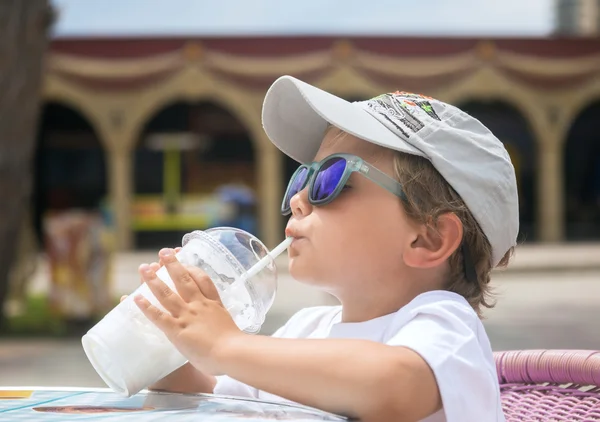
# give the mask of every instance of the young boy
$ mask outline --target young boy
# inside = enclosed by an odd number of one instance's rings
[[[159,263],[139,267],[143,278],[168,312],[161,311],[140,297],[136,298],[139,307],[168,337],[190,362],[152,387],[156,389],[246,396],[269,400],[289,400],[367,421],[487,422],[504,421],[491,346],[479,317],[482,307],[489,307],[489,284],[491,268],[506,264],[516,242],[518,227],[517,189],[513,165],[501,142],[478,121],[455,107],[431,98],[403,92],[385,94],[368,101],[350,103],[287,75],[276,81],[266,95],[262,119],[267,135],[282,151],[303,164],[290,180],[281,211],[291,216],[285,233],[296,238],[289,249],[289,271],[294,278],[336,295],[342,306],[309,308],[299,312],[271,337],[247,335],[239,331],[220,302],[211,280],[199,270],[185,268],[176,261],[173,250],[163,248],[159,255],[174,281],[179,294],[175,294],[154,276]]]

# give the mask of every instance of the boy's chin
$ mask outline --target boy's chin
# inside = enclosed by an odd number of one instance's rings
[[[307,284],[318,286],[319,284],[319,277],[315,274],[315,270],[314,265],[311,265],[299,257],[295,257],[289,259],[288,267],[290,276],[295,280],[302,283]]]
[[[306,277],[306,273],[308,269],[306,264],[302,262],[302,259],[297,256],[295,257],[290,257],[288,263],[288,270],[291,277],[298,281],[302,281]]]

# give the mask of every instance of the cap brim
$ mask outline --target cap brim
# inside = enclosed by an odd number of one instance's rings
[[[290,76],[283,76],[276,80],[266,94],[262,112],[263,127],[267,135],[275,145],[287,155],[303,164],[313,161],[319,149],[328,123],[352,135],[378,145],[411,154],[423,156],[423,153],[393,133],[361,107]]]

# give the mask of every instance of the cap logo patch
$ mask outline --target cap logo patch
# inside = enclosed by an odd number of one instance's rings
[[[360,102],[367,111],[383,123],[400,137],[406,139],[410,138],[410,133],[416,133],[422,129],[425,125],[421,118],[427,119],[428,118],[440,121],[439,117],[435,111],[429,100],[433,98],[417,94],[401,91],[397,91],[393,93],[383,94],[366,101]]]

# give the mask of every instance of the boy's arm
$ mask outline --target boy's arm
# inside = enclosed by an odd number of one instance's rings
[[[142,277],[165,310],[151,304],[145,297],[139,295],[134,298],[140,309],[194,365],[205,373],[226,374],[242,382],[301,403],[338,413],[360,418],[365,422],[387,420],[420,420],[441,407],[441,399],[433,372],[420,355],[406,348],[356,340],[314,340],[286,339],[255,336],[242,333],[220,301],[218,291],[209,277],[201,270],[184,268],[175,258],[172,250],[161,250],[161,256],[177,290],[177,294],[156,277],[155,271],[142,271]]]
[[[215,355],[219,369],[233,378],[257,388],[291,400],[328,411],[358,418],[365,422],[388,420],[416,421],[424,418],[441,408],[441,399],[434,375],[427,363],[415,352],[407,348],[390,346],[364,340],[317,340],[283,339],[258,336],[234,336],[220,346]]]

